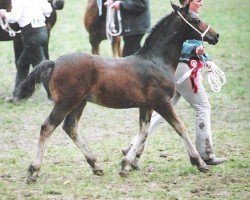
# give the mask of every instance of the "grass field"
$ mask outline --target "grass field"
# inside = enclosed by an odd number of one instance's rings
[[[105,175],[101,177],[94,176],[80,151],[67,136],[59,126],[55,131],[48,144],[40,175],[36,184],[26,185],[26,172],[35,155],[40,126],[52,109],[53,105],[46,100],[45,92],[42,87],[38,89],[33,97],[19,105],[14,105],[0,100],[0,199],[121,199],[246,199],[250,199],[250,125],[249,102],[250,74],[249,66],[250,38],[249,13],[250,1],[246,0],[220,0],[214,1],[206,0],[200,16],[220,33],[220,41],[215,47],[206,45],[207,50],[214,60],[225,72],[227,76],[227,83],[220,93],[213,93],[205,82],[212,109],[212,125],[216,154],[229,159],[226,163],[219,166],[211,167],[209,173],[200,173],[195,167],[191,166],[184,147],[179,137],[167,123],[159,127],[157,134],[150,138],[146,149],[141,159],[142,171],[133,171],[127,179],[121,178],[119,174],[119,164],[122,158],[121,149],[126,146],[138,130],[138,109],[118,110],[110,109],[90,104],[85,109],[79,125],[81,135],[96,154],[103,167]],[[58,12],[58,21],[52,31],[50,46],[50,55],[53,60],[64,54],[74,52],[90,52],[90,45],[88,41],[88,35],[83,26],[82,19],[87,0],[71,0],[65,2],[65,8]],[[10,96],[13,88],[16,70],[15,69],[12,42],[0,42],[0,96]],[[194,140],[194,110],[182,99],[175,109],[188,128],[192,140]],[[170,1],[151,0],[152,25],[171,10]],[[101,44],[101,55],[111,57],[111,48],[106,40]]]

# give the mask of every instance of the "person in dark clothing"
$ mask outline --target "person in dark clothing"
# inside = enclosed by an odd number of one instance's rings
[[[105,3],[106,6],[110,6],[110,7],[121,11],[122,23],[122,31],[121,35],[123,36],[124,45],[122,55],[123,57],[131,55],[137,52],[141,47],[141,41],[146,32],[149,30],[150,26],[150,20],[149,1],[147,0],[129,0],[119,1],[107,0]]]
[[[0,17],[5,18],[6,21],[10,23],[14,23],[18,22],[21,29],[21,35],[24,48],[21,54],[16,63],[17,69],[15,88],[13,93],[13,97],[6,98],[7,101],[11,101],[15,100],[15,94],[16,90],[21,82],[26,78],[29,72],[29,68],[27,68],[27,57],[33,67],[39,64],[43,60],[45,59],[45,52],[46,46],[48,42],[48,31],[45,22],[45,16],[49,17],[52,11],[52,8],[50,4],[47,0],[32,0],[32,3],[28,0],[12,0],[12,8],[11,12],[6,12],[6,10],[0,10]],[[49,99],[50,97],[50,91],[49,93],[48,83],[44,83],[44,86],[47,92]]]

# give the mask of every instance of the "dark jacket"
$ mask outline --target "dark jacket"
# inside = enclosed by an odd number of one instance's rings
[[[150,20],[149,1],[147,0],[124,0],[120,5],[121,14],[122,20],[122,35],[125,36],[139,34],[145,34],[148,30],[150,27]]]

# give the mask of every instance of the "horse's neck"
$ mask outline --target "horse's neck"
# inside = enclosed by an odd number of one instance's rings
[[[161,59],[164,64],[167,65],[175,70],[177,66],[181,52],[182,47],[183,43],[185,40],[185,31],[183,28],[182,24],[178,24],[178,26],[172,19],[172,21],[166,29],[165,28],[163,33],[161,29],[157,31],[151,33],[153,34],[150,36],[148,42],[147,39],[139,54],[138,52],[139,55],[148,59],[158,57],[156,58]],[[176,24],[176,26],[173,25]]]

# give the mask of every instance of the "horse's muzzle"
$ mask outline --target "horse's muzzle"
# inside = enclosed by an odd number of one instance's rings
[[[54,5],[53,4],[53,8],[56,10],[60,10],[63,9],[64,5],[64,0],[58,0],[60,1],[56,1]]]
[[[219,35],[217,32],[216,35],[212,38],[208,40],[208,43],[214,45],[218,43],[219,39]]]

